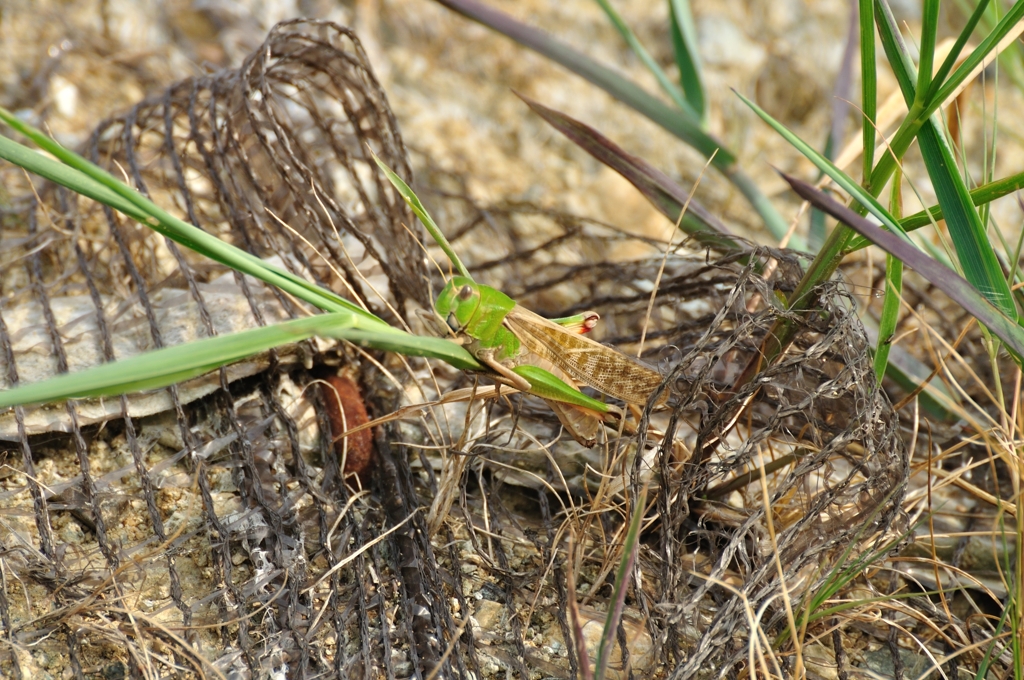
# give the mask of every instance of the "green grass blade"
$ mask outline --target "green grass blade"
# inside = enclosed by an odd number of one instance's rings
[[[362,347],[398,353],[407,356],[417,356],[442,360],[459,370],[480,371],[488,371],[467,350],[460,345],[444,338],[414,335],[392,327],[381,328],[360,323],[349,328],[341,328],[336,331],[329,327],[316,335],[349,341]]]
[[[66,149],[0,107],[0,119],[59,159],[54,160],[0,134],[0,157],[38,175],[111,207],[180,244],[225,265],[269,283],[327,311],[349,311],[386,325],[383,321],[338,295],[306,281],[286,270],[271,265],[191,225],[161,209],[144,196],[77,154]]]
[[[50,158],[0,134],[0,157],[32,173],[66,187],[80,194],[105,204],[149,226],[154,226],[152,218],[129,201],[108,187],[85,174]]]
[[[745,103],[760,117],[814,164],[817,168],[829,177],[868,211],[882,222],[889,230],[912,243],[897,221],[874,197],[825,157],[783,125],[777,121],[755,104],[737,92],[737,96]]]
[[[644,486],[633,505],[629,528],[623,548],[623,554],[617,570],[612,593],[612,602],[607,613],[595,665],[595,678],[604,678],[610,661],[611,655],[622,614],[627,590],[637,556],[640,530],[646,506],[647,490]]]
[[[939,0],[924,0],[923,4],[921,37],[919,48],[919,56],[918,75],[916,89],[920,96],[925,96],[931,84],[939,16]]]
[[[921,111],[921,105],[915,102],[915,68],[898,27],[896,20],[887,2],[881,1],[875,7],[881,11],[877,14],[877,26],[882,45],[892,70],[910,111],[907,118],[912,118],[915,113]]]
[[[1024,329],[1016,320],[1006,315],[968,282],[956,273],[893,234],[885,231],[809,184],[784,174],[782,175],[798,195],[830,214],[915,270],[988,328],[994,334],[1001,339],[1018,365],[1024,365]]]
[[[411,355],[439,358],[461,369],[482,369],[465,348],[444,339],[415,336],[387,326],[382,329],[380,325],[352,312],[344,311],[290,321],[228,335],[204,339],[142,354],[31,384],[0,391],[0,408],[33,403],[48,403],[72,398],[108,396],[161,388],[192,378],[276,347],[302,341],[314,336],[348,340],[364,346]]]
[[[958,171],[950,149],[935,115],[921,130],[919,141],[921,152],[939,202],[965,278],[1008,317],[1016,320],[1018,315],[1008,283],[964,182]]]
[[[890,344],[885,376],[894,383],[907,394],[917,393],[917,399],[922,411],[938,421],[953,422],[958,419],[955,413],[962,413],[962,401],[958,400],[959,395],[951,392],[947,389],[940,376],[933,375],[931,369],[916,358],[904,347]],[[881,335],[876,320],[866,316],[862,320],[869,340],[876,346]]]
[[[900,297],[902,290],[903,262],[887,253],[885,285],[882,310],[879,321],[877,342],[874,355],[874,367],[877,381],[880,385],[887,369],[891,345],[899,317]],[[891,192],[890,211],[895,217],[901,213],[902,203],[902,174],[898,172],[894,177]]]
[[[874,164],[874,153],[876,133],[875,122],[877,118],[877,69],[875,53],[874,14],[874,0],[859,0],[860,45],[861,63],[861,106],[863,114],[862,125],[863,151],[863,177],[866,182],[871,175],[871,171]]]
[[[934,130],[934,122],[930,121],[920,129],[922,150],[943,209],[952,211],[959,223],[957,228],[961,233],[954,239],[962,265],[969,280],[997,306],[1004,315],[1016,321],[1017,315],[1008,286],[988,241],[959,174],[948,170],[955,167],[947,146],[945,153]],[[910,242],[902,228],[877,200],[807,144],[748,100],[738,95],[762,118],[886,226],[893,233]],[[887,50],[896,49],[898,53],[890,54],[890,61],[899,63],[900,83],[908,85],[904,95],[913,102],[913,76],[899,56],[899,39],[890,31],[882,43],[888,45]]]
[[[1018,90],[1024,91],[1024,54],[1019,43],[1012,48],[1004,50],[999,54],[999,61],[1003,72]],[[984,0],[979,4],[984,5],[984,14],[977,23],[981,28],[983,33],[988,33],[997,25],[1001,18],[1004,10],[1000,3]],[[957,7],[963,13],[973,13],[979,3],[975,0],[956,0]]]
[[[931,100],[942,83],[952,69],[967,42],[985,13],[990,0],[980,0],[958,36],[947,56],[934,75],[925,100]]]
[[[434,0],[449,9],[488,27],[543,55],[604,90],[617,99],[636,110],[681,139],[708,158],[718,149],[718,158],[723,168],[736,162],[735,156],[718,141],[701,129],[698,120],[680,114],[679,110],[669,106],[617,72],[599,63],[547,33],[516,20],[504,13],[472,0]]]
[[[875,18],[880,40],[902,93],[910,109],[900,126],[889,142],[887,151],[881,157],[871,171],[870,177],[865,184],[865,188],[873,195],[877,196],[894,172],[899,161],[910,147],[924,121],[919,115],[922,106],[914,102],[914,68],[907,55],[905,47],[888,4],[882,0],[875,0]]]
[[[1002,179],[996,180],[971,190],[969,194],[972,203],[976,206],[982,206],[1024,188],[1024,172],[1020,172]],[[901,226],[908,232],[940,220],[944,219],[941,205],[936,205],[924,210],[920,211],[900,220]]]
[[[373,159],[412,210],[424,225],[426,229],[459,273],[467,278],[473,279],[465,266],[417,196],[402,178],[395,173],[380,159],[371,151]]]
[[[556,129],[595,158],[615,170],[637,188],[660,213],[673,222],[677,221],[684,205],[689,204],[680,226],[687,233],[693,235],[702,242],[725,250],[742,250],[741,246],[729,238],[731,234],[723,223],[694,199],[690,199],[687,191],[667,176],[642,159],[629,153],[594,129],[571,117],[516,93],[531,109]]]
[[[596,0],[610,21],[633,52],[653,75],[661,88],[680,109],[684,114],[700,124],[701,117],[697,111],[693,109],[680,90],[675,85],[646,49],[629,26],[613,7],[609,0]]]
[[[948,79],[939,85],[939,80],[932,84],[932,88],[938,88],[934,94],[930,94],[925,98],[929,106],[922,112],[922,118],[931,115],[937,108],[943,104],[971,73],[999,44],[1002,39],[1024,19],[1024,0],[1018,0],[992,30],[953,73]]]
[[[317,327],[324,328],[333,324],[344,326],[352,324],[354,315],[346,311],[248,330],[230,335],[204,339],[142,354],[31,384],[20,386],[0,392],[0,408],[21,404],[61,401],[70,398],[107,396],[162,387],[191,378],[278,346],[307,339],[313,336]]]
[[[1018,0],[1007,14],[992,31],[941,87],[936,79],[932,84],[932,88],[939,88],[935,95],[923,98],[923,105],[911,105],[910,111],[889,143],[890,153],[885,153],[875,166],[865,188],[877,196],[895,169],[896,161],[902,158],[931,114],[954,92],[1010,31],[1019,30],[1017,25],[1024,16],[1024,0]],[[880,0],[876,0],[875,8],[881,12],[876,22],[881,40],[907,102],[914,102],[913,85],[915,78],[908,75],[913,71],[913,64],[905,57],[906,53],[894,19],[888,9],[888,5]]]
[[[735,154],[701,127],[700,121],[683,116],[678,109],[672,108],[627,79],[546,33],[514,19],[508,15],[473,0],[435,0],[438,4],[488,27],[539,53],[599,87],[623,103],[639,112],[708,158],[713,158],[712,163],[741,193],[759,215],[775,239],[781,239],[788,231],[788,221],[781,216],[757,184],[737,167]]]
[[[698,43],[689,0],[669,0],[670,16],[670,27],[676,65],[679,70],[680,84],[687,101],[700,120],[703,128],[707,126],[707,104],[702,73],[702,68],[697,47]]]
[[[964,276],[1009,318],[1016,320],[1018,315],[1010,289],[977,211],[957,168],[937,115],[933,115],[920,127],[917,136],[923,158],[946,222]],[[883,45],[911,113],[927,109],[930,103],[919,101],[916,96],[914,67],[891,14],[883,3],[883,20],[880,24]]]

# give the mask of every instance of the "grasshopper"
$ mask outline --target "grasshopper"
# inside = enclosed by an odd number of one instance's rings
[[[581,392],[578,385],[583,384],[632,405],[646,404],[650,396],[662,383],[663,377],[658,371],[613,349],[580,335],[596,324],[597,314],[589,313],[563,320],[549,320],[524,308],[502,292],[463,276],[454,276],[436,298],[435,311],[466,349],[507,383],[520,390],[543,398],[576,440],[587,447],[594,444],[603,417],[612,410],[608,405]]]
[[[663,376],[656,370],[611,348],[581,336],[597,322],[597,314],[590,312],[567,319],[549,320],[521,307],[507,295],[491,287],[476,283],[419,199],[403,180],[370,151],[374,160],[460,273],[449,281],[436,299],[435,310],[444,324],[431,323],[442,333],[451,332],[476,359],[495,373],[500,381],[545,400],[575,439],[585,446],[594,446],[602,421],[607,417],[614,419],[613,407],[580,392],[579,385],[584,384],[633,406],[646,404],[650,396],[663,382]],[[658,403],[668,399],[665,394]]]

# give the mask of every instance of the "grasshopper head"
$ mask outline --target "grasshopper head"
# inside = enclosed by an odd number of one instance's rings
[[[449,327],[455,332],[460,332],[467,326],[479,307],[481,296],[480,290],[477,284],[467,277],[456,276],[442,289],[435,303],[435,309],[439,316],[446,321]]]

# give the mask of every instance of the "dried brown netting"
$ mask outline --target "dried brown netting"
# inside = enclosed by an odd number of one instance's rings
[[[324,376],[340,370],[356,377],[371,415],[380,417],[477,380],[444,366],[318,341],[278,350],[169,390],[117,399],[15,410],[0,417],[7,458],[0,490],[1,672],[17,678],[48,674],[216,677],[507,677],[575,677],[580,667],[567,610],[570,591],[578,593],[584,635],[593,655],[621,548],[626,517],[641,485],[651,485],[642,543],[612,662],[623,676],[711,677],[742,672],[747,664],[751,611],[771,637],[786,627],[780,593],[798,602],[828,577],[828,570],[883,541],[899,506],[908,468],[895,414],[874,381],[866,340],[840,283],[819,290],[820,309],[807,317],[788,313],[777,299],[797,281],[802,263],[789,253],[760,249],[726,255],[672,248],[587,220],[517,204],[475,206],[455,179],[429,170],[418,186],[475,275],[542,313],[600,310],[605,341],[634,352],[644,336],[645,359],[664,370],[671,409],[642,415],[638,434],[612,433],[593,451],[577,446],[540,402],[522,398],[422,408],[374,429],[375,464],[359,478],[345,477],[324,407]],[[403,176],[410,176],[407,154],[389,106],[353,33],[334,24],[302,21],[280,24],[239,70],[185,81],[98,127],[85,153],[207,232],[356,300],[391,323],[413,326],[442,278],[423,255],[411,216],[369,159],[368,146]],[[308,306],[245,276],[234,274],[107,210],[48,186],[5,208],[0,236],[0,362],[6,386],[152,349],[309,314]],[[779,318],[791,318],[801,329],[794,347],[750,385],[734,391],[735,379]]]

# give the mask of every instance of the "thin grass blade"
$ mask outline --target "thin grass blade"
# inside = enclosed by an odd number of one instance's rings
[[[684,188],[643,159],[629,153],[591,127],[567,115],[547,107],[520,94],[516,93],[531,109],[560,132],[595,158],[618,172],[639,190],[658,211],[674,222],[678,219],[680,213],[688,198],[688,193]],[[729,250],[741,249],[739,245],[727,238],[731,235],[726,226],[716,217],[694,200],[690,200],[687,212],[683,217],[681,228],[704,243]]]
[[[346,311],[249,330],[230,335],[205,339],[141,354],[81,371],[14,388],[0,392],[0,408],[20,404],[62,401],[70,398],[108,396],[163,387],[200,375],[275,347],[307,339],[315,334],[317,329],[352,326],[355,316]]]
[[[1001,48],[1005,49],[1004,39],[1020,33],[1024,27],[1020,24],[1024,16],[1024,0],[1017,0],[995,27],[978,45],[945,82],[935,81],[931,86],[938,91],[925,97],[927,105],[922,114],[922,118],[933,113],[949,99],[957,89],[984,61],[992,51]]]
[[[698,43],[689,0],[669,0],[670,16],[670,27],[676,64],[679,70],[680,83],[684,94],[690,106],[705,128],[707,123],[707,106],[700,58],[697,47]]]
[[[993,52],[1007,49],[1024,30],[1024,0],[1019,0],[1008,13],[982,42],[933,96],[925,97],[922,104],[915,103],[889,142],[890,153],[883,154],[873,169],[866,186],[870,193],[877,195],[890,177],[896,165],[916,139],[921,128],[931,115],[966,85],[966,81],[982,68]],[[907,54],[897,27],[887,3],[882,0],[876,0],[878,33],[888,56]],[[915,101],[913,86],[916,75],[912,76],[913,64],[899,56],[890,62],[906,101]],[[933,88],[940,86],[937,80],[932,83]]]
[[[1009,286],[976,208],[959,173],[944,134],[940,130],[938,121],[934,117],[922,129],[919,138],[920,148],[955,248],[957,257],[965,277],[1008,317],[1016,319],[1018,315]]]
[[[1016,320],[1018,315],[1008,283],[989,240],[986,231],[957,167],[945,137],[939,115],[932,115],[921,127],[917,136],[923,159],[945,219],[964,276],[1009,318]],[[882,20],[879,26],[884,49],[898,81],[905,100],[912,113],[917,109],[927,109],[930,103],[919,101],[916,94],[914,66],[891,13],[883,2]]]
[[[755,104],[737,92],[737,96],[743,101],[760,117],[814,164],[820,170],[850,195],[869,212],[882,222],[889,230],[907,242],[913,244],[896,219],[890,215],[877,199],[861,187],[858,183],[812,147],[783,125],[777,121]]]
[[[1024,52],[1018,47],[1001,51],[999,55],[999,60],[1002,71],[1018,90],[1024,91]],[[992,30],[1002,18],[1004,9],[999,2],[994,3],[986,0],[978,4],[983,5],[983,14],[977,22],[981,34],[986,34]]]
[[[700,115],[690,105],[679,89],[669,78],[665,72],[649,53],[629,26],[608,0],[596,0],[610,21],[633,52],[653,75],[662,89],[685,114],[696,121],[700,121]]]
[[[338,295],[309,282],[281,268],[273,266],[240,249],[234,247],[166,212],[136,190],[122,183],[101,168],[63,147],[0,107],[0,120],[27,137],[60,160],[54,160],[0,134],[0,157],[38,175],[111,207],[178,243],[218,262],[278,287],[326,311],[349,311],[384,325],[383,321]]]
[[[990,0],[980,0],[964,26],[942,64],[935,72],[927,94],[924,100],[930,100],[954,66],[961,52],[985,13]]]
[[[932,370],[901,345],[890,345],[888,361],[885,376],[907,394],[916,393],[918,402],[923,412],[938,421],[953,422],[960,418],[954,414],[963,413],[963,405],[958,396],[947,389],[940,376],[935,375]],[[873,345],[877,345],[880,335],[877,322],[872,317],[862,317],[868,339]]]
[[[902,288],[903,262],[887,253],[885,285],[882,309],[879,322],[877,341],[874,358],[874,367],[877,380],[880,384],[886,372],[893,338],[898,321]],[[902,174],[898,171],[894,178],[891,191],[890,211],[895,217],[902,213]]]
[[[861,107],[863,115],[862,129],[863,145],[863,177],[866,181],[871,175],[871,171],[874,164],[874,154],[876,130],[875,125],[877,117],[877,70],[875,52],[874,13],[874,0],[859,0],[860,51],[861,57]]]
[[[1020,172],[1002,179],[996,180],[971,190],[969,194],[971,202],[976,206],[982,206],[1024,188],[1024,172]],[[900,223],[904,230],[909,232],[924,226],[944,219],[941,205],[936,205],[901,219]],[[864,241],[859,240],[850,247],[860,247],[864,246]]]
[[[646,507],[647,490],[644,486],[634,503],[629,528],[623,548],[623,555],[617,570],[612,595],[612,602],[607,614],[595,666],[595,678],[604,678],[609,664],[617,630],[621,621],[625,599],[633,569],[637,558],[640,529]]]
[[[923,110],[923,103],[915,102],[915,88],[916,70],[894,16],[889,5],[886,0],[881,0],[878,4],[880,11],[877,16],[877,23],[879,36],[888,61],[909,109],[908,118],[912,118]],[[919,116],[921,123],[925,120],[926,116]]]
[[[413,190],[408,186],[406,182],[387,166],[376,154],[371,151],[372,158],[423,224],[428,232],[449,259],[460,275],[472,279],[467,269]]]
[[[939,0],[923,0],[921,36],[918,51],[919,55],[918,75],[916,89],[921,97],[925,96],[931,84],[932,78],[939,14]]]
[[[611,69],[597,62],[548,34],[474,0],[434,0],[449,9],[486,26],[545,56],[599,87],[648,118],[695,149],[707,158],[713,158],[712,164],[739,190],[761,218],[765,225],[776,239],[780,239],[788,232],[788,223],[778,212],[756,183],[738,168],[736,155],[702,128],[699,120],[688,118]]]
[[[967,281],[955,272],[920,252],[916,247],[903,241],[894,234],[885,231],[809,184],[795,178],[781,174],[797,194],[856,231],[915,270],[976,318],[1005,343],[1008,350],[1019,365],[1024,363],[1024,328],[997,308]]]
[[[35,403],[46,403],[75,398],[108,396],[161,388],[201,375],[276,347],[302,341],[315,336],[349,340],[362,346],[410,355],[439,358],[461,369],[478,370],[482,368],[463,347],[440,338],[414,336],[398,329],[369,322],[363,317],[347,311],[289,321],[225,336],[218,336],[154,351],[31,384],[0,391],[0,408]]]

